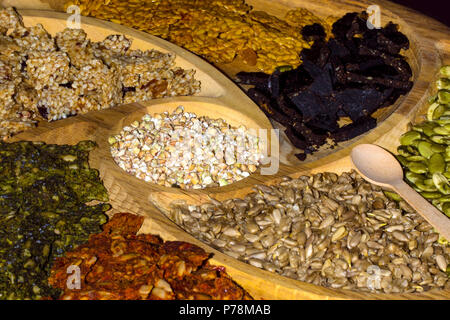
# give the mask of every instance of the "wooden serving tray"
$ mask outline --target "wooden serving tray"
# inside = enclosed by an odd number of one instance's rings
[[[272,128],[271,123],[252,101],[224,75],[198,57],[172,44],[144,33],[111,23],[89,18],[82,18],[82,26],[91,40],[98,41],[112,33],[121,33],[133,39],[133,48],[145,49],[154,48],[164,52],[169,51],[177,53],[176,64],[184,68],[193,68],[197,70],[196,76],[202,83],[202,90],[198,97],[183,97],[153,100],[145,105],[135,104],[120,106],[112,109],[94,112],[50,123],[40,123],[39,127],[16,136],[11,140],[37,140],[49,143],[73,144],[81,140],[90,139],[98,142],[99,148],[91,152],[91,165],[99,170],[105,185],[109,191],[113,212],[124,211],[143,215],[147,217],[142,231],[158,234],[167,240],[181,240],[196,244],[213,253],[213,263],[225,266],[230,275],[257,299],[450,299],[450,291],[431,291],[420,294],[368,294],[345,290],[330,289],[290,279],[252,266],[225,255],[197,240],[182,230],[163,214],[172,200],[183,199],[196,204],[208,200],[209,196],[222,200],[246,195],[256,183],[274,183],[284,175],[295,176],[323,171],[343,172],[351,168],[348,156],[352,146],[358,143],[376,143],[393,151],[398,144],[398,137],[421,110],[426,108],[425,102],[429,94],[428,85],[433,80],[442,61],[447,62],[450,41],[448,29],[435,21],[404,8],[380,1],[384,22],[391,20],[399,24],[412,43],[408,56],[414,72],[414,87],[408,95],[400,99],[377,128],[363,136],[340,146],[334,153],[323,154],[321,159],[299,164],[281,164],[278,174],[274,176],[264,176],[257,174],[228,186],[187,192],[180,189],[162,187],[142,181],[126,173],[115,164],[109,152],[108,137],[118,132],[121,127],[145,112],[158,112],[166,105],[169,110],[181,104],[197,113],[204,112],[211,117],[221,117],[233,124],[241,123],[250,128]],[[294,1],[255,1],[249,1],[257,8],[279,15],[292,6],[306,7],[319,15],[326,16],[330,13],[341,15],[346,12],[365,9],[368,5],[364,2],[328,1],[324,0],[311,3],[302,0]],[[63,29],[67,15],[48,11],[22,10],[25,25],[40,23],[52,34]],[[289,154],[284,148],[280,154],[289,163]],[[232,66],[224,66],[223,70]]]

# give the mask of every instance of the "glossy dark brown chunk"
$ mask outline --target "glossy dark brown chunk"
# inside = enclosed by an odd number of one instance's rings
[[[382,29],[369,29],[367,25],[367,15],[363,13],[348,13],[333,24],[333,37],[325,42],[325,31],[321,25],[315,24],[303,28],[302,34],[305,39],[314,42],[310,49],[304,49],[301,53],[302,65],[295,69],[282,72],[278,70],[270,75],[242,72],[237,74],[238,80],[245,84],[251,84],[255,87],[247,91],[249,95],[269,117],[286,127],[285,133],[294,146],[305,151],[296,156],[301,160],[327,142],[327,138],[339,142],[351,139],[375,127],[377,121],[371,116],[374,112],[395,102],[399,96],[408,92],[412,86],[411,77],[413,72],[404,57],[400,55],[400,50],[409,48],[409,41],[398,29],[397,25],[389,23]],[[343,117],[349,118],[353,123],[342,126],[338,121]]]

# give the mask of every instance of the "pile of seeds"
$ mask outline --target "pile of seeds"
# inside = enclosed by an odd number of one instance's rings
[[[20,15],[11,8],[0,9],[0,109],[0,119],[1,123],[0,138],[8,136],[33,126],[36,120],[56,120],[79,113],[108,108],[120,104],[178,95],[191,95],[200,91],[200,82],[194,79],[195,70],[184,70],[174,66],[174,54],[150,50],[144,52],[130,49],[132,41],[121,35],[110,35],[100,42],[91,42],[83,30],[66,28],[52,37],[40,24],[30,27],[24,26]]]
[[[404,169],[407,182],[425,198],[432,202],[436,207],[450,217],[450,103],[450,66],[443,66],[440,70],[441,78],[436,82],[437,94],[430,98],[430,104],[427,114],[427,121],[412,125],[411,130],[402,135],[400,139],[401,146],[396,149],[398,153],[397,158],[401,163]]]
[[[353,171],[339,176],[330,172],[293,179],[286,177],[276,186],[257,185],[254,192],[241,199],[230,199],[222,203],[215,201],[198,206],[190,206],[180,203],[174,203],[170,215],[171,219],[197,238],[211,245],[224,253],[255,266],[292,278],[326,287],[389,293],[420,292],[435,288],[450,288],[449,275],[450,247],[447,241],[441,238],[426,221],[403,201],[397,202],[388,198],[380,188],[365,181]]]
[[[102,233],[92,235],[87,243],[69,252],[63,257],[57,258],[53,265],[49,283],[64,292],[58,299],[67,300],[166,300],[181,299],[186,300],[201,299],[228,300],[251,299],[250,295],[232,280],[223,267],[211,265],[208,260],[210,255],[201,248],[189,243],[177,241],[164,241],[157,236],[149,234],[142,234],[136,235],[144,221],[144,217],[126,213],[116,213],[105,226]],[[68,288],[68,267],[78,265],[80,269],[80,288]]]
[[[135,121],[129,126],[125,126],[119,134],[109,138],[113,158],[120,167],[129,173],[143,180],[170,187],[190,188],[197,189],[208,187],[223,186],[240,180],[255,172],[262,156],[259,139],[243,126],[236,128],[231,126],[222,119],[211,119],[207,117],[198,117],[194,113],[184,112],[184,107],[180,106],[170,114],[166,112],[152,116],[148,114],[143,117],[141,122]]]
[[[93,149],[95,145],[92,141],[83,141],[74,146],[68,145],[54,145],[24,141],[13,143],[0,142],[0,299],[38,299],[44,296],[59,295],[58,291],[48,285],[47,281],[53,259],[87,241],[90,234],[101,232],[101,227],[108,219],[104,213],[111,207],[107,204],[87,205],[91,200],[108,201],[108,196],[96,170],[89,168],[88,161],[89,150]]]
[[[317,17],[307,10],[299,8],[290,10],[285,16],[283,20],[262,11],[255,11],[242,0],[193,1],[189,0],[165,0],[161,1],[147,0],[113,0],[109,1],[97,0],[69,0],[66,7],[74,4],[80,6],[82,15],[87,15],[132,27],[166,39],[195,53],[214,63],[228,63],[233,61],[236,56],[240,56],[244,62],[265,72],[273,72],[277,66],[289,65],[296,67],[301,63],[298,53],[303,48],[307,48],[311,45],[302,39],[300,32],[303,26],[315,23],[321,23],[329,32],[331,23],[326,22]]]

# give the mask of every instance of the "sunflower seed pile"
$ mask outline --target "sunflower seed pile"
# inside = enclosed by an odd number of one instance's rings
[[[223,202],[215,201],[197,206],[174,202],[169,215],[172,220],[196,237],[228,255],[257,267],[292,278],[326,287],[348,289],[367,292],[401,293],[426,291],[434,288],[449,289],[450,262],[450,246],[430,225],[405,202],[392,200],[382,189],[363,180],[355,171],[338,175],[331,173],[324,173],[292,179],[286,176],[278,185],[271,186],[259,185],[254,187],[254,192],[241,199],[230,199]]]

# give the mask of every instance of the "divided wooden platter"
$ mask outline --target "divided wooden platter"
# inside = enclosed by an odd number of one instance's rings
[[[204,111],[211,117],[221,117],[235,124],[242,123],[251,128],[272,128],[271,123],[252,101],[236,86],[221,73],[201,59],[167,42],[141,32],[110,23],[88,18],[82,18],[82,27],[87,32],[90,39],[97,41],[112,33],[122,33],[134,39],[133,44],[135,48],[175,52],[177,56],[176,65],[186,68],[196,68],[197,78],[202,81],[202,91],[198,97],[186,97],[154,100],[144,105],[133,104],[96,112],[50,123],[40,123],[38,128],[16,136],[13,140],[40,140],[48,143],[71,144],[87,139],[95,140],[100,147],[91,153],[91,165],[99,170],[110,195],[113,212],[126,211],[147,216],[143,231],[159,234],[166,240],[174,239],[192,242],[214,253],[213,263],[224,265],[235,280],[248,290],[253,297],[259,299],[372,299],[450,299],[449,291],[432,291],[421,294],[390,295],[386,294],[367,294],[344,290],[333,290],[289,279],[251,266],[227,256],[202,243],[180,229],[163,214],[172,200],[183,198],[192,203],[199,203],[207,200],[209,196],[222,200],[233,197],[240,197],[251,191],[252,186],[259,183],[274,183],[283,175],[295,176],[322,171],[343,172],[351,168],[348,156],[352,146],[358,143],[376,143],[393,151],[398,143],[398,136],[405,131],[406,126],[425,106],[429,83],[435,76],[442,59],[449,51],[448,29],[435,21],[386,2],[380,2],[384,18],[399,23],[403,32],[410,38],[412,46],[408,56],[414,72],[415,85],[411,92],[397,102],[389,116],[375,129],[363,136],[347,143],[331,153],[318,160],[300,164],[281,164],[278,174],[274,176],[264,176],[257,174],[229,186],[188,192],[178,189],[166,188],[147,183],[124,172],[115,164],[109,152],[107,141],[108,136],[118,132],[123,125],[145,112],[159,112],[163,106],[174,108],[180,104],[197,113]],[[336,15],[355,10],[362,10],[368,6],[361,2],[357,3],[341,1],[320,1],[313,4],[306,1],[248,1],[270,13],[279,14],[289,6],[299,6],[309,8],[318,13],[324,8]],[[25,25],[40,23],[52,34],[63,29],[67,15],[61,13],[23,10]],[[434,35],[426,34],[427,28],[418,25],[418,20],[436,29]],[[288,160],[289,154],[282,143],[281,157]],[[223,66],[224,70],[233,66]]]

